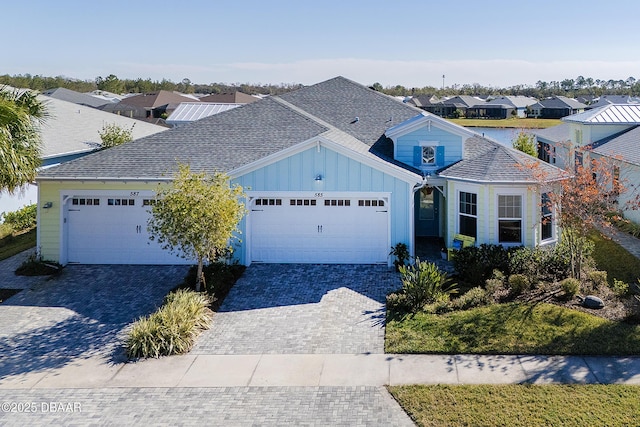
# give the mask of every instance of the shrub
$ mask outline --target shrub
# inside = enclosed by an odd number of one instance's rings
[[[492,300],[489,294],[486,290],[481,287],[474,287],[459,297],[451,301],[452,304],[455,309],[463,310],[467,310],[471,308],[477,307],[490,304]]]
[[[461,280],[467,283],[477,286],[482,286],[488,278],[490,278],[494,270],[507,271],[508,267],[508,250],[501,245],[487,244],[483,244],[478,247],[475,246],[463,248],[457,252],[453,260],[454,267]]]
[[[210,300],[206,295],[187,290],[178,290],[167,295],[164,305],[157,311],[145,318],[141,318],[133,324],[125,343],[126,352],[129,357],[157,357],[174,354],[182,354],[190,350],[199,332],[209,327],[210,317],[208,307]]]
[[[596,290],[608,284],[607,277],[607,272],[598,270],[588,271],[588,279],[591,283],[594,289]]]
[[[542,281],[553,281],[565,278],[569,275],[570,269],[570,260],[565,247],[558,245],[552,248],[542,248],[538,247],[533,249],[524,247],[515,248],[509,252],[509,274],[522,274],[526,276],[531,283]]]
[[[629,292],[629,284],[620,280],[616,279],[614,279],[611,288],[615,294],[619,297],[623,297],[627,295]]]
[[[403,266],[399,268],[403,287],[402,292],[405,296],[406,305],[408,310],[415,313],[420,310],[427,304],[449,299],[449,295],[456,292],[456,285],[452,285],[446,273],[443,272],[433,263],[421,261],[417,257],[415,265]]]
[[[390,249],[392,249],[389,255],[395,256],[395,260],[393,261],[396,271],[399,271],[400,266],[404,266],[410,258],[410,253],[408,247],[405,243],[398,243]]]
[[[21,231],[36,227],[37,208],[37,204],[32,204],[13,212],[3,213],[2,215],[5,224],[9,225],[14,231]]]
[[[511,294],[516,296],[521,294],[528,290],[529,290],[531,284],[526,275],[520,274],[513,274],[508,277],[508,282]]]
[[[386,299],[387,309],[397,311],[403,311],[407,309],[406,301],[406,297],[404,293],[400,292],[395,292],[387,295]]]
[[[566,278],[560,282],[560,286],[566,298],[570,299],[576,296],[580,291],[581,284],[579,280],[574,278]]]

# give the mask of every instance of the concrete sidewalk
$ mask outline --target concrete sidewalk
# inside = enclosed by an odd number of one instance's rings
[[[322,354],[287,355],[265,354],[261,355],[183,355],[113,365],[100,358],[79,359],[61,368],[10,376],[0,380],[0,389],[134,388],[243,387],[310,387],[376,386],[410,384],[516,384],[520,383],[549,384],[553,383],[572,384],[610,383],[640,385],[640,357],[582,357],[576,356],[466,355]]]

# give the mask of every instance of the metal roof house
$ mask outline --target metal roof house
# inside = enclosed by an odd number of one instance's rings
[[[542,227],[538,178],[526,166],[534,163],[554,177],[563,177],[562,170],[347,79],[338,77],[285,94],[271,97],[47,169],[38,176],[40,206],[39,243],[44,257],[63,263],[169,264],[190,262],[166,251],[149,239],[145,226],[150,214],[148,210],[158,185],[169,184],[180,163],[189,163],[193,171],[223,172],[245,189],[247,214],[239,225],[242,237],[233,254],[244,265],[255,263],[378,263],[390,265],[389,247],[404,242],[413,253],[420,237],[441,238],[448,247],[458,233],[474,237],[476,242],[534,246],[556,242],[558,234],[555,226]]]
[[[182,126],[183,125],[203,118],[236,108],[245,104],[227,103],[220,103],[202,102],[190,103],[186,102],[179,104],[166,120],[167,124],[172,127]]]
[[[576,162],[585,162],[590,156],[607,158],[614,168],[611,172],[627,189],[619,197],[619,206],[625,217],[640,224],[640,211],[631,208],[629,204],[640,194],[640,156],[640,104],[609,104],[604,106],[562,118],[564,124],[536,132],[537,140],[540,148],[539,158],[565,169],[572,168]],[[545,151],[549,156],[544,156]]]

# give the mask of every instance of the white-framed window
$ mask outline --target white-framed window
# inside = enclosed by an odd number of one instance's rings
[[[498,195],[498,239],[499,243],[506,243],[510,244],[517,243],[522,243],[522,195]]]
[[[541,240],[543,241],[553,239],[554,235],[554,229],[553,212],[552,205],[550,197],[548,193],[543,193],[541,197]]]
[[[436,148],[433,146],[423,146],[421,147],[422,153],[422,164],[425,165],[434,165],[436,162]]]
[[[477,238],[477,194],[473,193],[460,191],[459,194],[459,233],[471,237]]]

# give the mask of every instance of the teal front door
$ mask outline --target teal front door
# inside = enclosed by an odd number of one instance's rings
[[[439,236],[439,199],[440,199],[438,190],[433,187],[424,187],[415,193],[415,232],[416,236]]]

